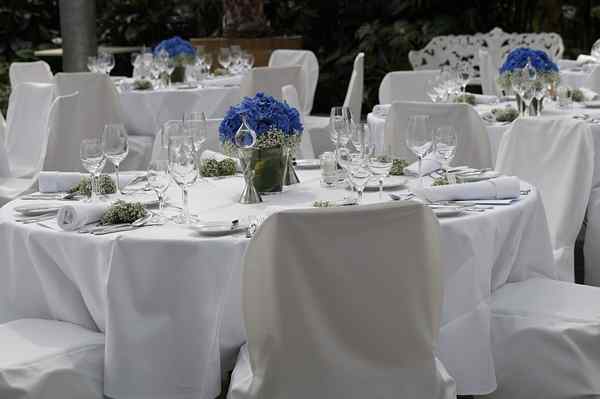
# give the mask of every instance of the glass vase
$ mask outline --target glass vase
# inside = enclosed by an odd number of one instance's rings
[[[287,158],[286,151],[280,146],[262,149],[254,149],[252,154],[250,167],[254,170],[253,183],[257,191],[261,194],[273,194],[282,192],[285,180]]]

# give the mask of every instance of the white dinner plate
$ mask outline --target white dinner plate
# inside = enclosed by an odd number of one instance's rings
[[[394,189],[406,185],[408,181],[407,177],[401,176],[389,176],[384,178],[383,185],[383,190],[390,189]],[[379,190],[379,178],[375,175],[368,183],[364,189],[370,191],[375,190]]]
[[[464,212],[461,208],[457,207],[458,208],[436,208],[432,209],[434,213],[437,217],[450,217],[459,216],[463,214]]]
[[[239,224],[233,225],[231,221],[212,221],[210,222],[204,222],[200,224],[190,225],[191,229],[203,235],[210,236],[221,236],[238,233],[247,230],[249,224],[245,221],[239,221]]]
[[[600,108],[600,100],[596,100],[592,101],[586,101],[583,103],[586,108]]]
[[[320,160],[318,159],[296,159],[295,162],[295,167],[298,169],[319,169],[320,167]]]
[[[38,216],[40,215],[56,213],[65,204],[50,203],[45,204],[28,204],[15,207],[14,210],[19,213],[25,216]]]

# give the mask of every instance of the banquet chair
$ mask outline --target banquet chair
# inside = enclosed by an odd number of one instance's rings
[[[347,90],[343,106],[350,108],[352,117],[357,121],[361,120],[361,114],[363,97],[364,87],[364,53],[360,52],[355,58],[353,65],[353,69]]]
[[[393,102],[385,122],[383,144],[390,147],[403,158],[411,161],[416,159],[414,154],[410,151],[406,144],[406,134],[409,117],[415,115],[430,115],[430,127],[434,132],[437,127],[449,125],[455,128],[459,139],[453,164],[458,165],[468,165],[474,168],[487,168],[492,167],[492,160],[491,147],[484,123],[473,107],[467,104],[449,104],[418,102]]]
[[[497,83],[498,73],[499,66],[491,53],[485,50],[479,50],[478,54],[479,60],[479,68],[481,81],[482,93],[485,95],[492,95],[499,96],[500,92]]]
[[[379,87],[379,104],[390,104],[395,101],[422,101],[424,102],[431,101],[427,93],[427,83],[439,75],[439,71],[435,70],[422,70],[418,71],[397,71],[387,73],[383,79]]]
[[[382,204],[342,208],[289,210],[271,215],[258,230],[245,252],[242,282],[243,312],[247,341],[240,351],[228,393],[228,399],[255,398],[342,398],[346,399],[391,398],[455,399],[456,395],[454,381],[434,354],[440,326],[442,291],[440,256],[439,226],[430,209],[413,202]]]
[[[20,319],[0,325],[0,397],[8,399],[26,398],[31,399],[103,399],[104,345],[104,335],[70,323],[40,319]]]
[[[517,119],[509,131],[505,133],[500,144],[495,169],[501,173],[516,176],[536,186],[541,193],[547,217],[553,245],[554,255],[560,278],[567,281],[574,281],[574,243],[581,228],[591,190],[594,165],[594,142],[589,125],[584,122],[571,119],[544,119]]]
[[[585,85],[585,87],[597,93],[600,93],[600,67],[596,65],[590,74]]]
[[[112,123],[123,123],[122,109],[120,105],[119,96],[113,83],[108,76],[97,73],[59,73],[55,76],[57,96],[63,97],[77,93],[77,99],[66,100],[58,107],[51,121],[51,141],[45,163],[44,170],[64,171],[83,171],[79,155],[79,147],[82,139],[101,137],[105,125]],[[153,136],[136,136],[130,135],[128,140],[129,144],[129,154],[119,167],[123,170],[142,170],[146,168],[151,156],[153,140]]]
[[[15,62],[10,65],[9,72],[10,83],[13,90],[21,83],[29,82],[38,83],[53,83],[53,76],[49,65],[43,61],[36,61],[34,62]]]
[[[278,49],[271,53],[268,67],[289,66],[297,65],[301,67],[301,83],[303,87],[304,97],[304,101],[298,109],[303,115],[310,115],[312,108],[319,75],[319,63],[314,53],[309,50],[296,50]]]
[[[319,134],[327,134],[328,119],[321,117],[311,117],[307,115],[306,116],[299,112],[299,116],[304,129],[299,147],[296,151],[296,157],[304,159],[311,159],[315,157],[312,141],[312,135]],[[298,93],[293,85],[287,85],[282,88],[282,98],[290,106],[300,111],[299,104]],[[322,120],[321,127],[318,122]]]
[[[254,96],[258,92],[262,92],[281,101],[282,91],[282,87],[286,85],[293,85],[298,91],[300,104],[304,104],[304,88],[302,84],[302,67],[295,65],[286,67],[260,67],[251,69],[242,79],[240,86],[241,97]]]

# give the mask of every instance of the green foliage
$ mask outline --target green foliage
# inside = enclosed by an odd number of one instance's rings
[[[101,224],[106,225],[111,224],[116,224],[131,223],[145,216],[146,215],[146,211],[141,203],[137,202],[133,203],[129,203],[121,200],[118,200],[107,210],[101,219]]]
[[[206,159],[201,162],[200,171],[201,175],[205,177],[228,176],[236,174],[236,164],[234,160],[229,158],[225,158],[224,160],[218,161],[214,159]]]
[[[409,165],[408,161],[401,159],[394,159],[392,163],[392,166],[389,173],[390,175],[395,176],[403,175],[404,173],[404,168],[408,166]]]
[[[103,195],[116,193],[116,185],[112,178],[108,175],[103,174],[97,178],[98,188],[98,192]],[[86,177],[82,177],[80,182],[69,190],[69,193],[78,193],[81,195],[89,197],[91,196],[91,182],[90,178]]]

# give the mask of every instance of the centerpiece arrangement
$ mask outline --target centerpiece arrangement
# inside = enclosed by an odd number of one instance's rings
[[[291,182],[298,182],[291,160],[292,153],[300,142],[303,132],[303,128],[298,111],[286,103],[260,92],[252,97],[245,97],[241,103],[229,109],[219,128],[219,137],[226,153],[237,155],[238,146],[236,146],[235,137],[240,128],[251,129],[256,136],[256,141],[251,149],[252,153],[248,166],[253,172],[252,183],[259,193],[272,193],[281,192],[286,181]]]
[[[530,114],[538,115],[541,110],[543,99],[549,90],[553,90],[559,80],[559,68],[543,50],[536,50],[529,48],[516,48],[509,53],[504,63],[501,67],[499,71],[498,85],[506,92],[514,91],[517,99],[517,107],[522,116],[525,110],[531,102]]]
[[[193,64],[196,52],[196,50],[190,42],[183,39],[178,36],[160,42],[154,49],[154,55],[157,56],[166,53],[174,65],[173,71],[171,74],[171,82],[183,82],[185,78],[185,69],[186,65]]]

